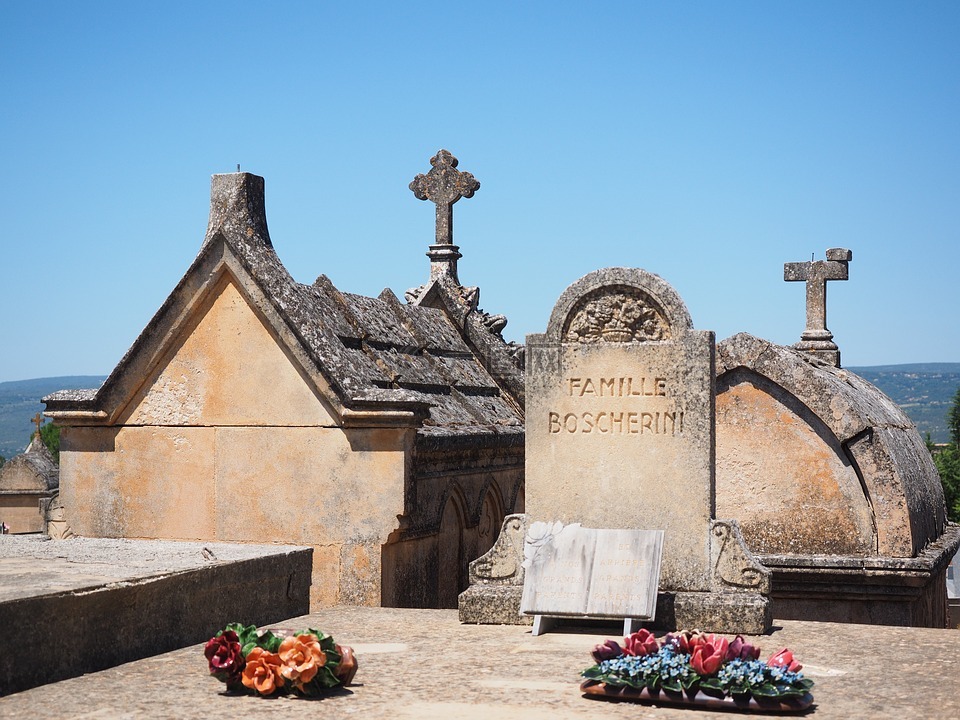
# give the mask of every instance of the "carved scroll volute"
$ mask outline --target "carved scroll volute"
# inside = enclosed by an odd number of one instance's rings
[[[569,343],[619,343],[670,340],[670,328],[661,311],[647,294],[638,288],[621,286],[617,287],[604,287],[581,298],[570,314],[563,332],[563,341]]]
[[[748,591],[769,595],[771,588],[771,571],[760,563],[745,544],[738,522],[734,520],[713,520],[711,526],[711,554],[713,565],[713,581],[715,591]]]
[[[527,520],[524,514],[515,514],[506,516],[501,528],[499,537],[487,553],[469,564],[469,584],[504,585],[524,585],[524,545],[527,529]]]

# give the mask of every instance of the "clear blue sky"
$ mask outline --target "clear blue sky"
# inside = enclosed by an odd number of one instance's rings
[[[455,240],[462,248],[461,280],[482,287],[481,307],[509,316],[508,339],[543,331],[553,304],[568,284],[599,266],[638,266],[662,275],[686,300],[696,327],[715,330],[719,340],[742,330],[785,344],[797,341],[805,323],[803,284],[782,282],[782,265],[840,246],[854,250],[849,282],[830,284],[828,319],[847,365],[960,360],[957,314],[960,297],[960,2],[826,2],[432,3],[58,2],[6,0],[0,6],[0,145],[3,164],[0,381],[66,374],[107,374],[174,288],[200,247],[206,224],[211,174],[243,169],[266,177],[268,218],[275,248],[297,281],[310,282],[323,272],[342,290],[374,295],[387,286],[399,294],[427,278],[434,206],[417,200],[406,186],[440,147],[450,149],[483,184],[475,196],[456,205]]]

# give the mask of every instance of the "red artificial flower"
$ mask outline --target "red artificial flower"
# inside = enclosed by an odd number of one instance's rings
[[[672,643],[680,653],[691,653],[695,645],[695,638],[699,637],[700,633],[696,630],[692,632],[687,629],[681,632],[668,634],[664,639],[665,643]]]
[[[241,674],[245,666],[238,635],[233,630],[229,630],[209,640],[204,649],[204,654],[208,661],[210,673],[230,687],[239,685],[241,680]]]
[[[638,656],[642,657],[647,655],[656,653],[659,649],[657,641],[653,634],[645,628],[642,628],[624,639],[624,646],[623,653],[627,655]]]
[[[751,644],[747,643],[741,635],[737,635],[729,644],[726,659],[729,660],[735,659],[750,660],[754,660],[758,659],[760,652],[760,648]]]
[[[606,640],[603,644],[599,644],[595,646],[591,654],[596,663],[606,660],[621,656],[624,652],[616,641],[612,640]]]
[[[792,652],[785,647],[772,655],[767,661],[767,665],[773,667],[778,667],[791,672],[796,672],[802,669],[802,665],[794,660]]]
[[[350,646],[335,645],[335,649],[341,656],[341,660],[335,673],[342,686],[350,684],[356,673],[358,668],[358,663],[353,650]]]

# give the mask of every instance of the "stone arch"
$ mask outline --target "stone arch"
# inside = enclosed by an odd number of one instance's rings
[[[479,557],[486,553],[495,542],[505,514],[504,505],[500,491],[492,475],[488,479],[488,480],[480,502],[477,526],[477,545],[475,556]]]
[[[835,433],[809,408],[794,395],[764,375],[742,366],[728,371],[717,380],[717,450],[716,517],[738,519],[749,548],[760,554],[833,554],[867,556],[877,553],[877,536],[873,510],[856,465]]]
[[[657,275],[641,269],[616,267],[599,270],[589,273],[569,286],[557,301],[551,314],[545,336],[550,342],[565,342],[570,340],[571,325],[586,315],[591,315],[591,307],[609,301],[614,318],[600,318],[595,338],[588,332],[576,333],[579,342],[605,341],[622,342],[674,339],[692,329],[692,322],[688,309],[679,294],[665,281]],[[627,319],[626,306],[634,309]]]
[[[447,494],[441,510],[437,538],[437,570],[436,577],[438,606],[442,608],[456,608],[459,594],[468,586],[464,531],[466,523],[465,505],[462,493],[458,487],[453,487]]]

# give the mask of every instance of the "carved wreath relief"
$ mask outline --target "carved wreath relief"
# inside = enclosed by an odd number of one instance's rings
[[[662,314],[654,305],[647,294],[636,288],[620,286],[603,288],[582,298],[571,313],[563,336],[566,343],[618,343],[666,340],[670,337],[669,327]]]

